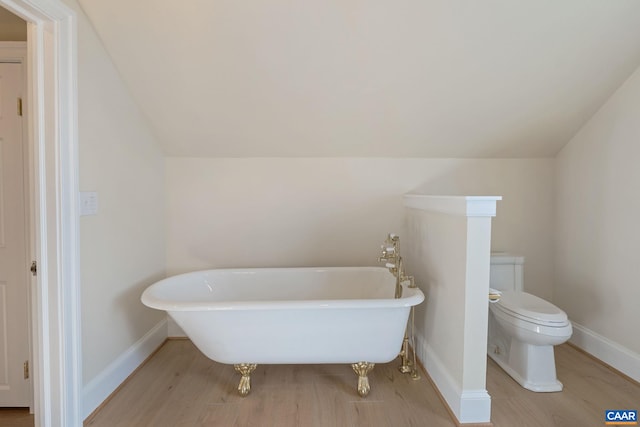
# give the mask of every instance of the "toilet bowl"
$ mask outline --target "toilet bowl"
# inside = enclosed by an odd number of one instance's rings
[[[488,355],[506,372],[524,388],[537,392],[555,392],[563,390],[562,383],[557,379],[554,355],[554,346],[566,342],[572,335],[572,326],[565,312],[548,301],[522,291],[523,257],[492,256],[491,275],[491,287],[499,290],[503,293],[498,301],[490,304],[489,309],[488,342]]]

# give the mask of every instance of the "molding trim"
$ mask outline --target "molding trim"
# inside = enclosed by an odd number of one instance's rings
[[[78,202],[77,75],[77,26],[75,12],[60,0],[0,0],[0,5],[27,21],[28,41],[28,93],[27,113],[30,118],[29,139],[31,171],[30,196],[32,203],[34,228],[33,251],[38,264],[37,286],[32,286],[33,373],[35,426],[66,426],[73,427],[81,425],[81,387],[82,383],[79,236]]]
[[[461,390],[436,353],[429,345],[425,344],[422,336],[416,336],[417,352],[417,356],[423,363],[425,369],[453,415],[456,417],[459,424],[478,423],[482,424],[490,423],[491,413],[491,398],[486,390]]]
[[[619,371],[637,382],[640,382],[640,355],[621,345],[577,323],[572,322],[573,328],[573,333],[569,342]]]
[[[90,415],[155,351],[164,343],[167,338],[167,320],[165,318],[157,324],[139,340],[117,358],[110,364],[99,374],[84,386],[83,395],[83,419],[85,419]]]
[[[410,194],[405,194],[403,197],[405,207],[454,215],[470,217],[496,217],[496,202],[503,199],[501,196],[441,196]]]
[[[0,57],[2,60],[2,62],[18,62],[23,63],[26,67],[27,55],[27,42],[14,42],[0,41]]]

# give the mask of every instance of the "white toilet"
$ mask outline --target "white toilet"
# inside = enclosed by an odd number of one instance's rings
[[[572,327],[565,312],[552,304],[536,296],[523,292],[523,270],[524,258],[505,254],[491,254],[490,287],[502,292],[500,300],[489,304],[488,347],[488,355],[515,380],[526,389],[537,392],[560,392],[564,386],[557,380],[553,346],[566,342],[572,336]]]

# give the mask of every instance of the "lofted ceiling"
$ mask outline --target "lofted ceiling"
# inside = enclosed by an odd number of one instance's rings
[[[634,0],[271,0],[261,1],[213,0],[168,1],[146,0],[79,0],[133,95],[150,122],[167,155],[237,157],[271,156],[490,157],[553,157],[574,134],[640,64],[640,1]]]
[[[27,26],[25,21],[19,17],[0,6],[0,41],[27,41]]]

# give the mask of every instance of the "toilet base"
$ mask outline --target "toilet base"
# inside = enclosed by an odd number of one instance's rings
[[[502,369],[524,388],[534,392],[560,392],[563,388],[563,384],[557,380],[553,346],[541,346],[528,344],[512,339],[507,352],[500,344],[492,346],[490,343],[488,354]]]

